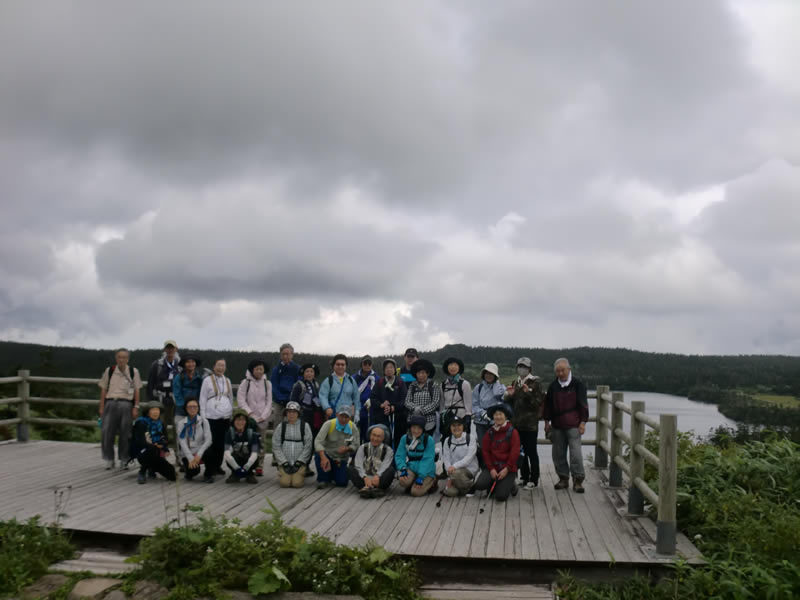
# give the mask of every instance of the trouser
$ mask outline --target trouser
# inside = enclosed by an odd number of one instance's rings
[[[162,412],[161,418],[166,428],[170,428],[175,427],[175,431],[177,431],[177,426],[175,425],[176,417],[176,409],[173,398],[170,396],[163,399],[164,408]],[[175,436],[169,436],[174,439]]]
[[[362,402],[362,406],[360,410],[359,431],[361,440],[367,440],[367,430],[372,423],[370,418],[369,409],[365,408]]]
[[[527,483],[531,481],[538,484],[540,476],[540,467],[537,446],[538,430],[532,431],[525,431],[517,430],[519,434],[524,454],[520,456],[518,463],[523,483]]]
[[[171,481],[176,481],[176,475],[174,466],[163,457],[157,449],[153,448],[149,448],[137,457],[140,464],[140,474],[148,470],[160,474],[165,478]]]
[[[267,431],[269,424],[269,419],[257,423],[257,426],[259,434],[260,445],[258,453],[258,458],[255,465],[258,468],[263,469],[264,460],[267,435]]]
[[[179,428],[179,423],[183,418],[187,416],[184,406],[175,406],[174,422],[175,432],[176,433],[175,438],[180,434]]]
[[[225,418],[220,419],[208,419],[212,438],[212,442],[207,454],[209,459],[204,458],[206,469],[205,473],[208,475],[216,475],[222,464],[224,452],[224,445],[225,435],[230,426],[230,420]]]
[[[298,488],[303,487],[305,478],[306,466],[301,466],[295,473],[287,473],[282,466],[278,466],[279,482],[280,488]]]
[[[404,482],[402,479],[398,480],[401,487],[403,488],[414,497],[421,497],[428,493],[436,482],[435,478],[429,476],[424,478],[421,486],[415,486],[414,482],[418,476],[410,469],[408,471],[408,479]]]
[[[188,466],[189,461],[186,457],[182,458],[182,463],[184,466],[186,477],[187,479],[191,479],[199,474],[202,466],[198,465],[196,468],[190,469]],[[205,451],[202,457],[202,462],[205,466],[206,470],[205,475],[208,476],[215,474],[209,470],[209,459],[211,451],[210,448]]]
[[[312,437],[315,438],[325,421],[324,414],[320,408],[314,407],[316,408],[303,408],[302,413],[302,418],[304,422],[308,424],[311,429]]]
[[[569,479],[570,471],[575,480],[583,481],[585,475],[582,458],[581,437],[578,428],[560,429],[553,428],[551,431],[552,453],[552,459],[557,474],[560,479]],[[569,464],[567,461],[567,450],[569,450]]]
[[[240,468],[244,468],[250,458],[250,453],[244,454],[232,453],[231,457],[233,464],[227,461],[226,465],[230,471],[232,475],[236,473]],[[248,475],[254,472],[255,467],[255,463],[246,470]]]
[[[474,484],[474,475],[470,470],[463,468],[458,468],[451,474],[449,474],[448,479],[445,484],[444,493],[448,496],[453,497],[465,494],[471,489]]]
[[[127,462],[129,458],[129,447],[132,430],[132,401],[120,399],[105,399],[101,430],[102,438],[101,446],[103,459],[109,461],[114,461],[114,438],[119,437],[118,456],[120,462]]]
[[[379,477],[378,488],[385,490],[389,488],[393,481],[396,473],[394,465],[390,465]],[[355,466],[351,465],[348,468],[349,479],[358,490],[362,489],[365,485],[364,480],[360,475]]]
[[[505,502],[513,490],[515,485],[515,479],[516,473],[510,472],[502,479],[498,479],[496,484],[492,493],[496,500]],[[490,489],[494,482],[489,469],[484,469],[479,476],[475,485],[475,490],[486,490]]]
[[[481,468],[484,468],[485,466],[481,450],[483,438],[485,434],[488,430],[490,426],[489,424],[475,423],[477,438],[477,457]]]
[[[275,401],[273,397],[272,414],[271,418],[273,423],[278,424],[282,422],[284,418],[285,410],[285,404]]]
[[[401,438],[408,432],[407,415],[405,411],[398,411],[390,415],[389,422],[390,432],[393,428],[394,447],[395,450],[399,446]]]
[[[326,453],[326,457],[330,460],[330,470],[326,472],[322,468],[319,453],[315,453],[315,462],[317,469],[317,481],[320,483],[334,483],[338,486],[345,487],[348,481],[347,460],[335,460]]]

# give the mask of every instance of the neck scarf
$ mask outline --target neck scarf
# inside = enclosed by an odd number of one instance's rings
[[[143,419],[147,427],[147,431],[146,436],[151,444],[163,443],[163,425],[160,419],[154,420],[148,416],[144,416]]]
[[[460,380],[461,378],[460,374],[457,374],[453,376],[448,375],[447,380],[451,383],[457,384]]]
[[[194,418],[188,417],[181,432],[180,431],[179,437],[183,439],[187,438],[193,440],[195,439],[196,426],[198,422],[198,414]]]
[[[336,421],[336,425],[335,429],[347,435],[352,435],[352,430],[350,420],[346,425],[342,425],[337,417]]]
[[[419,443],[420,443],[423,438],[425,434],[424,432],[418,437],[417,438],[413,438],[411,437],[411,433],[409,431],[408,436],[411,441],[407,443],[407,450],[414,450]]]
[[[395,391],[393,385],[396,379],[396,376],[390,378],[388,377],[385,378],[385,387],[391,391]]]
[[[561,387],[564,388],[569,386],[572,380],[572,375],[571,371],[570,371],[566,381],[561,381],[560,379],[558,380]]]

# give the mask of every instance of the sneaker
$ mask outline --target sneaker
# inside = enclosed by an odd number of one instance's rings
[[[213,475],[208,475],[203,478],[203,482],[209,484],[214,483],[215,480]]]
[[[471,498],[475,496],[475,494],[474,492],[470,490],[465,495],[466,498]]]
[[[366,487],[362,487],[359,491],[359,496],[362,498],[366,499],[373,498],[374,496],[374,492],[373,488],[368,488],[365,486]]]
[[[386,490],[385,490],[381,488],[372,488],[372,495],[374,498],[383,497],[386,495]]]
[[[532,490],[536,488],[537,487],[537,483],[532,481],[530,481],[525,484],[524,488],[528,490]]]
[[[246,478],[247,483],[250,484],[257,484],[258,482],[255,476],[251,473],[249,473]]]
[[[127,461],[122,462],[122,460],[119,465],[119,469],[122,471],[127,471],[129,467]]]
[[[516,497],[518,493],[519,489],[519,488],[515,482],[514,485],[512,489],[511,494],[512,497]]]
[[[305,477],[312,477],[316,475],[316,473],[312,470],[308,468],[307,469],[305,475]]]
[[[156,479],[156,472],[152,470],[149,470],[147,476],[151,479]]]
[[[259,467],[255,469],[255,475],[261,477],[263,476],[264,472],[263,473],[263,468]]]
[[[179,472],[184,473],[186,471],[185,467],[182,462],[179,467]]]
[[[218,468],[217,469],[215,475],[224,475],[227,473],[220,467]]]
[[[584,487],[583,486],[583,479],[577,479],[573,478],[573,491],[577,493],[584,493],[585,491]]]
[[[138,484],[145,484],[146,482],[146,475],[145,473],[140,471],[138,475],[137,480]]]
[[[112,470],[115,466],[115,461],[113,460],[107,460],[106,463],[105,469],[108,470]]]
[[[569,486],[569,479],[560,479],[559,482],[554,485],[554,489],[559,490],[567,489]]]
[[[190,481],[193,479],[194,475],[190,475],[189,473],[185,473],[184,478],[186,481]]]
[[[319,490],[323,490],[328,488],[330,485],[330,483],[326,482],[319,482],[317,485],[317,489]]]
[[[225,483],[230,484],[234,483],[238,483],[239,479],[236,475],[231,474],[226,478]]]

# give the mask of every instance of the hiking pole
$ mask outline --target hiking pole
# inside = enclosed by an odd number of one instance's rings
[[[450,480],[448,479],[445,485],[441,491],[440,492],[440,497],[437,502],[435,506],[436,506],[436,508],[440,507],[442,503],[442,499],[443,499],[445,495],[445,491],[446,491],[450,484]]]
[[[479,514],[483,514],[486,504],[487,503],[490,496],[493,492],[497,483],[497,479],[496,481],[495,479],[485,498],[483,503],[483,507],[480,507],[479,512]]]

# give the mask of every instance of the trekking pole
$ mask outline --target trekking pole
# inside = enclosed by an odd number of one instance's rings
[[[480,507],[479,512],[479,514],[483,514],[486,504],[487,503],[489,498],[493,492],[497,483],[497,480],[494,480],[494,481],[486,496],[483,503],[483,507]]]
[[[435,505],[437,508],[441,506],[442,502],[442,498],[443,499],[445,495],[445,491],[446,491],[450,484],[450,479],[448,479],[445,485],[441,491],[440,492],[440,497]]]
[[[391,439],[391,444],[394,451],[395,448],[394,434],[395,426],[395,417],[393,411],[389,416],[390,427]]]

